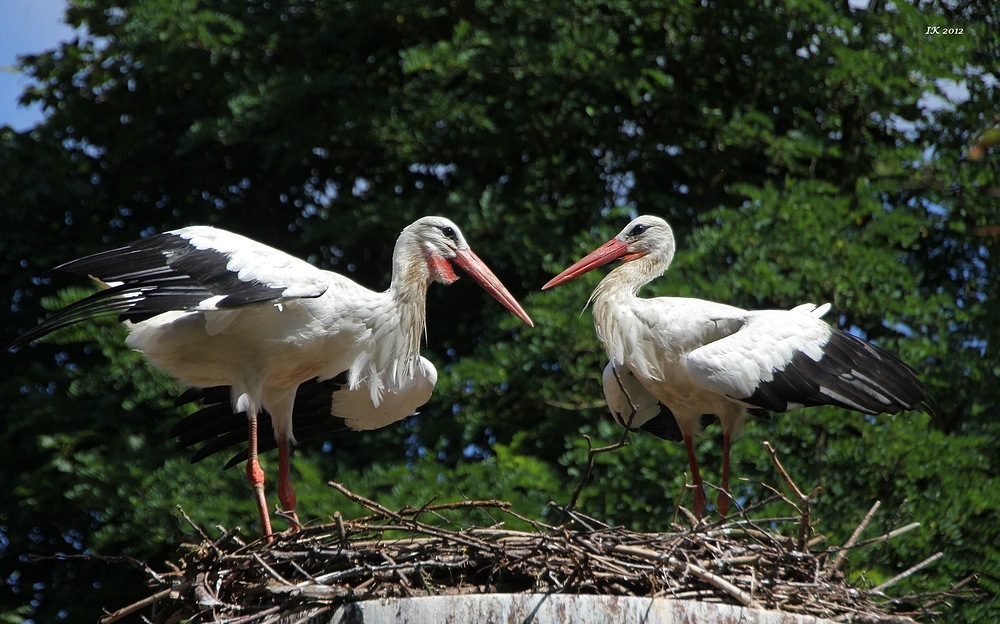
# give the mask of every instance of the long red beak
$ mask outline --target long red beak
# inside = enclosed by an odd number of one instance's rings
[[[594,269],[626,256],[628,252],[626,243],[614,238],[598,248],[565,270],[545,284],[541,290],[545,290],[569,281],[581,275]]]
[[[520,305],[488,267],[470,250],[456,250],[456,256],[453,262],[462,269],[485,290],[510,311],[532,327],[535,325]]]

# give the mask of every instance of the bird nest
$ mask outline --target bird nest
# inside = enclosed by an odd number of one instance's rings
[[[222,530],[221,538],[213,539],[192,522],[203,541],[190,545],[166,573],[146,568],[154,594],[101,619],[107,624],[139,611],[153,612],[145,621],[165,624],[183,621],[244,623],[305,622],[356,601],[431,596],[503,593],[586,594],[700,600],[852,622],[897,623],[929,620],[947,600],[967,594],[971,577],[944,593],[890,597],[884,590],[940,557],[940,553],[874,588],[863,579],[853,585],[842,574],[849,552],[886,541],[915,527],[916,523],[865,541],[857,541],[879,506],[877,502],[844,546],[824,549],[825,538],[811,533],[808,503],[815,493],[803,494],[783,473],[794,494],[787,497],[775,489],[771,497],[718,522],[673,523],[671,533],[641,533],[609,525],[570,508],[552,505],[563,517],[557,527],[524,518],[503,501],[472,501],[390,510],[333,482],[330,486],[371,512],[368,516],[346,521],[336,514],[333,523],[307,527],[269,542],[242,543],[238,529]],[[482,510],[495,521],[489,526],[457,526],[451,517],[472,509]],[[766,517],[778,500],[792,505],[798,515]],[[512,517],[535,528],[529,531],[507,530],[504,522]]]

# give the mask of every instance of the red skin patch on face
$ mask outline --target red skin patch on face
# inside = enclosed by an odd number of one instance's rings
[[[459,279],[452,266],[448,260],[433,254],[427,254],[425,257],[429,271],[435,280],[447,284],[451,284]]]

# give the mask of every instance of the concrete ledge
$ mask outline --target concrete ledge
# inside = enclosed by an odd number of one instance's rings
[[[333,624],[611,624],[615,623],[684,624],[827,624],[833,620],[696,601],[614,596],[545,594],[478,594],[455,596],[439,596],[357,602],[339,607],[329,622]]]

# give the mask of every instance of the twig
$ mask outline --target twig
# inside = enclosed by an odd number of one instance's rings
[[[209,543],[211,548],[219,555],[221,556],[222,552],[213,540],[211,540],[201,527],[194,522],[184,511],[181,505],[179,503],[176,507],[178,511],[185,520],[199,533],[203,540],[205,542]]]
[[[697,565],[686,562],[652,551],[640,548],[627,546],[615,546],[612,550],[619,553],[632,555],[654,561],[665,563],[684,573],[688,573],[712,585],[721,590],[749,608],[761,609],[762,607],[750,596],[731,583]]]
[[[822,486],[817,486],[807,495],[802,492],[785,470],[777,456],[775,451],[768,441],[764,441],[763,444],[774,464],[782,477],[791,488],[793,492],[802,504],[800,521],[798,535],[797,550],[802,553],[806,548],[810,526],[810,502],[818,493],[822,491]]]
[[[727,525],[740,524],[740,517],[749,521],[749,513],[762,508],[778,500],[788,500],[780,492],[763,500],[739,509],[737,513],[726,518],[722,518],[710,524],[700,526],[698,529],[701,533],[709,534],[716,529]]]
[[[403,570],[436,569],[459,569],[466,565],[466,562],[451,563],[441,562],[416,562],[409,564],[388,565],[380,566],[367,566],[329,573],[315,577],[316,584],[329,584],[330,582],[365,574],[374,574],[380,572],[397,572]],[[310,583],[302,582],[295,587],[304,587]]]
[[[569,512],[573,510],[584,488],[590,480],[597,455],[613,451],[624,447],[627,443],[627,438],[631,430],[632,424],[638,410],[638,406],[632,399],[623,384],[616,368],[612,364],[612,370],[619,388],[629,401],[630,407],[630,412],[621,437],[617,443],[604,447],[594,448],[590,437],[586,435],[583,436],[588,446],[588,458],[584,474],[573,493],[569,502],[564,509],[564,513],[557,526],[563,525],[569,517]]]
[[[618,442],[608,446],[594,448],[590,436],[584,434],[583,438],[587,441],[588,449],[588,456],[587,463],[584,473],[572,495],[570,501],[563,509],[564,515],[556,525],[559,526],[563,525],[569,517],[568,512],[572,511],[578,501],[582,491],[589,481],[592,473],[597,455],[613,451],[621,448],[627,445],[627,437],[630,429],[626,428]]]
[[[273,577],[284,585],[293,586],[293,584],[288,581],[270,566],[260,557],[258,553],[253,553],[253,558]]]
[[[400,565],[389,555],[383,552],[381,554],[382,558],[394,568],[395,568],[395,576],[400,582],[402,586],[408,590],[411,586],[411,585],[407,577],[402,573]]]
[[[425,533],[469,546],[489,551],[495,548],[490,544],[477,540],[471,540],[461,536],[457,533],[438,529],[415,520],[405,518],[398,513],[392,511],[376,502],[354,493],[340,484],[330,481],[328,485],[336,489],[353,502],[368,508],[396,521],[405,526],[411,526]]]
[[[30,562],[53,561],[67,561],[77,559],[89,561],[99,561],[103,563],[127,563],[139,569],[148,570],[148,567],[143,563],[130,556],[113,556],[101,555],[94,553],[68,554],[64,553],[58,553],[54,555],[26,555],[25,559]]]
[[[921,569],[929,565],[944,556],[943,552],[939,552],[915,565],[903,572],[890,579],[870,590],[871,593],[879,592],[901,580],[905,579]]]
[[[241,546],[245,545],[238,539],[238,535],[241,531],[241,527],[238,526],[227,531],[222,525],[216,525],[216,529],[220,531],[222,534],[220,538],[214,542],[215,549],[220,550],[225,545],[234,540]]]
[[[845,556],[848,550],[852,547],[863,532],[867,527],[874,515],[881,505],[881,501],[876,501],[847,541],[837,555],[824,569],[831,573],[836,571],[841,561]]]
[[[179,585],[162,590],[148,597],[112,613],[104,616],[100,620],[100,624],[111,624],[126,616],[156,603],[165,598],[169,597],[171,593],[184,591],[192,585],[193,580],[189,580]]]
[[[896,510],[890,525],[894,527],[899,525],[904,515],[904,511],[909,502],[909,498],[905,496]],[[867,569],[870,571],[882,557],[888,545],[888,541],[881,542],[878,550],[874,556],[869,558],[869,564]]]
[[[850,548],[853,549],[860,548],[885,542],[893,538],[903,534],[921,526],[921,523],[917,522],[913,522],[903,527],[896,529],[878,537],[867,540],[855,544]],[[846,550],[847,546],[832,550]]]
[[[594,531],[598,530],[597,524],[601,523],[590,524],[587,520],[591,520],[587,516],[566,508],[553,501],[549,501],[548,506],[559,511],[562,515],[560,517],[560,523],[563,523],[565,518],[571,518],[575,521],[587,531]]]
[[[468,500],[454,502],[435,505],[430,505],[415,509],[407,507],[394,513],[401,517],[415,516],[427,512],[433,512],[453,510],[467,508],[497,508],[507,512],[511,506],[511,503],[498,500],[480,501]],[[376,518],[376,516],[367,516],[369,517],[358,518],[353,521],[357,522],[362,522],[371,520]],[[335,517],[340,513],[336,512]],[[380,511],[380,516],[383,515]]]
[[[977,574],[970,574],[970,575],[950,587],[948,591],[938,595],[935,599],[929,601],[922,605],[922,609],[928,609],[944,601],[948,594],[955,593],[960,589],[978,578]]]
[[[353,502],[365,507],[382,515],[399,521],[403,521],[403,516],[384,507],[376,502],[354,493],[349,490],[342,485],[335,482],[331,481],[327,484],[340,492]]]
[[[344,524],[342,515],[340,511],[336,511],[334,514],[334,519],[338,535],[340,539],[342,547],[347,545],[347,536]]]
[[[251,615],[226,621],[226,624],[247,624],[258,618],[278,612],[282,609],[281,605],[265,609]]]
[[[302,529],[302,524],[297,519],[294,511],[287,511],[276,505],[274,512],[275,515],[286,520],[292,524],[292,528],[297,531]]]
[[[312,575],[293,560],[289,562],[299,573],[305,577],[311,582],[315,584],[320,584]],[[302,584],[296,585],[301,586]]]
[[[537,530],[541,529],[550,531],[556,529],[556,527],[551,525],[546,524],[540,521],[531,519],[517,513],[510,509],[504,509],[504,512],[513,517],[532,526]]]

